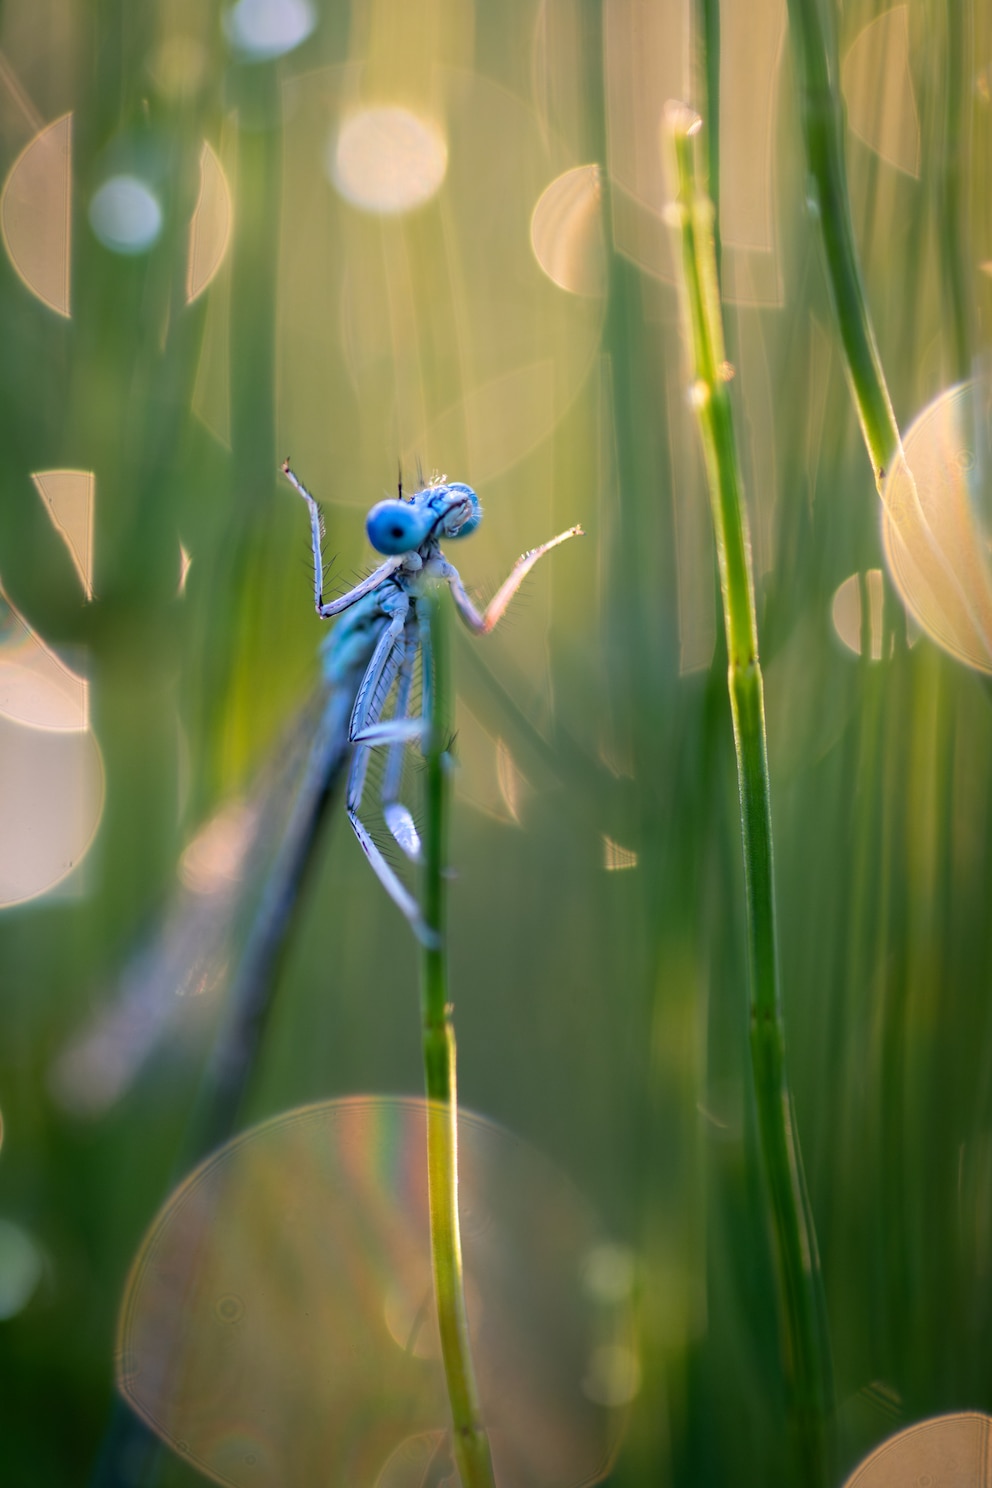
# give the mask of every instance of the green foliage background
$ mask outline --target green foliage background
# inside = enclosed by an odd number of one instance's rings
[[[245,65],[229,55],[217,6],[7,2],[0,15],[4,171],[30,136],[11,78],[43,124],[72,109],[71,316],[53,314],[0,256],[1,575],[7,597],[46,645],[87,674],[107,793],[97,841],[70,886],[0,917],[0,1216],[28,1230],[46,1261],[31,1302],[0,1325],[0,1453],[5,1481],[36,1486],[87,1482],[110,1416],[116,1308],[140,1236],[170,1188],[204,1053],[203,1039],[172,1040],[113,1110],[94,1122],[64,1112],[50,1094],[51,1063],[115,985],[169,895],[182,842],[229,795],[249,788],[317,677],[305,514],[276,474],[285,453],[327,507],[328,547],[343,585],[367,563],[362,514],[420,460],[480,489],[488,520],[458,560],[468,581],[492,591],[520,550],[579,520],[589,536],[549,558],[494,641],[453,648],[463,777],[454,810],[451,954],[462,1102],[527,1137],[569,1173],[635,1254],[642,1381],[613,1481],[690,1484],[783,1482],[789,1474],[770,1237],[749,1092],[739,822],[716,585],[673,286],[631,253],[622,141],[656,152],[667,76],[688,35],[678,7],[525,0],[492,7],[323,3],[314,36],[279,62]],[[883,567],[879,504],[845,383],[805,180],[785,16],[768,7],[784,36],[771,79],[725,47],[726,98],[774,92],[773,135],[753,161],[755,192],[770,173],[775,291],[727,304],[727,332],[752,516],[769,729],[785,1016],[798,1121],[825,1276],[840,1409],[838,1476],[898,1425],[944,1410],[992,1409],[988,1352],[992,1304],[992,1040],[989,1027],[992,712],[987,682],[922,638],[910,648],[902,604],[885,578],[883,660],[858,657],[838,641],[830,606],[841,581]],[[847,163],[867,289],[899,425],[975,366],[988,338],[992,233],[988,185],[992,24],[982,5],[908,4],[908,76],[920,131],[917,175],[898,170],[850,132]],[[414,1092],[421,1088],[415,946],[337,815],[292,946],[245,1120],[357,1091]],[[329,132],[345,103],[365,96],[421,106],[449,121],[449,176],[438,198],[408,217],[365,217],[333,194],[322,165]],[[560,172],[592,160],[604,166],[602,295],[570,295],[543,275],[529,247],[536,198]],[[165,227],[151,252],[130,258],[107,252],[87,225],[91,194],[119,159],[147,171],[163,202]],[[187,242],[205,139],[228,172],[235,222],[226,260],[204,295],[186,305]],[[57,468],[96,474],[94,601],[89,603],[28,477]],[[844,56],[884,7],[857,0],[836,16]],[[506,798],[507,757],[522,781],[516,822]],[[193,558],[184,595],[177,595],[179,541]],[[177,41],[195,60],[168,80]],[[595,233],[570,251],[598,265]],[[199,1481],[170,1460],[162,1482]],[[640,206],[662,238],[661,203]],[[621,848],[637,865],[607,872]]]

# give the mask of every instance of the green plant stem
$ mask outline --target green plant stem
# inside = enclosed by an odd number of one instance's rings
[[[851,217],[844,152],[844,113],[838,92],[836,50],[828,47],[821,0],[787,0],[800,86],[802,119],[808,165],[816,195],[828,277],[837,317],[848,377],[879,492],[886,472],[900,447],[900,435],[890,399],[863,288]]]
[[[446,624],[438,594],[420,600],[427,612],[430,635],[430,675],[424,678],[429,689],[430,736],[425,745],[426,787],[424,917],[432,939],[423,951],[421,1011],[427,1106],[429,1213],[433,1275],[442,1354],[453,1427],[453,1453],[464,1488],[495,1488],[489,1440],[483,1424],[471,1356],[464,1290],[458,1206],[456,1045],[447,993],[447,957],[445,929],[447,815],[449,796],[449,697]]]
[[[719,224],[720,180],[720,78],[721,56],[720,0],[696,0],[695,14],[699,37],[698,45],[702,55],[702,80],[705,97],[705,107],[701,111],[706,122],[706,187],[708,196],[715,205],[713,229],[717,283],[721,282],[721,248]]]
[[[746,511],[736,453],[712,232],[713,208],[707,197],[697,192],[694,144],[700,120],[687,109],[670,105],[668,118],[675,155],[677,194],[674,210],[680,236],[682,308],[693,360],[692,396],[699,422],[712,505],[729,662],[728,678],[738,769],[745,877],[750,995],[750,1045],[760,1136],[774,1229],[782,1311],[787,1338],[787,1370],[803,1481],[809,1485],[829,1482],[828,1424],[832,1405],[832,1376],[815,1236],[806,1191],[787,1075],[777,953],[769,777],[763,695]]]

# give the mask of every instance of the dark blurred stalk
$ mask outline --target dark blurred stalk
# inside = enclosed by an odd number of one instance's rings
[[[777,948],[770,793],[762,675],[759,659],[748,524],[735,442],[714,250],[712,203],[697,188],[694,148],[701,120],[682,105],[669,105],[668,126],[674,147],[681,304],[692,360],[691,395],[698,419],[709,485],[719,567],[729,667],[728,678],[738,771],[744,860],[750,995],[750,1046],[760,1135],[774,1231],[782,1312],[787,1336],[786,1364],[801,1478],[806,1485],[829,1483],[829,1422],[832,1411],[832,1375],[816,1240],[806,1189],[787,1072]]]
[[[276,63],[233,65],[228,80],[230,100],[238,108],[237,167],[238,206],[231,245],[231,300],[229,349],[232,518],[227,540],[216,558],[214,584],[219,598],[213,612],[211,646],[203,661],[206,716],[202,721],[203,736],[218,753],[209,777],[199,784],[211,797],[245,777],[258,731],[259,703],[257,671],[241,659],[264,651],[267,624],[266,597],[271,591],[273,495],[278,465],[275,430],[275,356],[283,136],[279,71]]]
[[[932,20],[938,28],[943,27],[942,72],[943,119],[935,165],[936,222],[939,238],[946,311],[953,350],[953,377],[960,381],[971,374],[972,327],[975,319],[970,288],[971,263],[966,250],[971,238],[967,221],[967,198],[962,186],[968,179],[970,160],[970,135],[968,126],[972,107],[972,92],[968,71],[974,53],[973,14],[968,0],[957,0],[952,4],[932,7]]]
[[[453,1453],[464,1488],[496,1488],[489,1442],[483,1422],[472,1361],[464,1292],[458,1200],[456,1045],[447,992],[446,895],[446,851],[450,788],[449,736],[450,704],[446,619],[438,593],[420,599],[431,642],[424,650],[424,686],[428,691],[429,735],[424,744],[425,769],[424,918],[429,933],[423,950],[421,1009],[426,1095],[429,1207],[432,1264],[441,1348],[453,1426]]]
[[[825,21],[823,0],[787,0],[801,94],[801,111],[808,166],[815,190],[827,270],[848,377],[879,492],[886,472],[900,446],[899,432],[885,380],[863,286],[852,223],[844,151],[845,117],[839,91],[836,45]]]

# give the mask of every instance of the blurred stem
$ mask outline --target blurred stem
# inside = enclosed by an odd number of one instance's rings
[[[429,1206],[432,1263],[440,1339],[454,1434],[453,1451],[463,1488],[495,1488],[489,1441],[483,1424],[471,1356],[464,1291],[458,1206],[456,1045],[447,993],[447,949],[445,936],[447,819],[449,802],[449,693],[446,620],[438,593],[419,600],[428,627],[429,644],[425,649],[424,687],[429,689],[429,738],[425,741],[426,789],[424,916],[430,935],[422,956],[422,1022],[426,1091]]]
[[[719,223],[720,181],[720,66],[721,52],[720,0],[696,0],[696,12],[702,58],[702,69],[705,94],[705,107],[701,111],[706,123],[705,141],[707,176],[707,194],[715,205],[713,225],[714,251],[718,286],[721,282],[721,245]]]
[[[827,269],[850,385],[880,493],[885,473],[900,447],[899,432],[885,380],[863,288],[850,210],[844,151],[844,114],[838,90],[836,49],[828,45],[821,0],[787,0],[801,91],[801,108],[808,166],[815,188]]]
[[[957,0],[953,5],[933,7],[933,20],[943,28],[942,87],[944,109],[941,147],[937,153],[935,193],[939,207],[935,215],[939,237],[946,312],[950,324],[954,380],[963,380],[971,374],[971,329],[975,319],[970,293],[970,263],[964,246],[971,241],[968,223],[967,181],[969,176],[971,145],[969,127],[973,95],[969,83],[969,63],[975,54],[973,18],[969,0]]]
[[[829,1482],[828,1421],[832,1405],[832,1378],[815,1234],[809,1208],[787,1074],[777,954],[768,756],[747,519],[736,453],[714,252],[712,203],[697,191],[694,146],[700,120],[683,106],[669,106],[668,122],[674,145],[677,188],[675,211],[680,235],[682,310],[692,354],[692,397],[699,423],[712,505],[728,651],[730,694],[738,769],[745,878],[750,994],[750,1047],[760,1134],[774,1227],[781,1303],[788,1338],[787,1365],[802,1479],[807,1485]]]

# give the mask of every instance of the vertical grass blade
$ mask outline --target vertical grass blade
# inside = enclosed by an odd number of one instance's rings
[[[446,624],[438,594],[418,601],[426,609],[429,643],[424,648],[424,686],[429,689],[430,734],[425,744],[426,783],[424,917],[431,935],[422,955],[422,1023],[427,1109],[429,1209],[432,1263],[441,1347],[453,1427],[453,1453],[464,1488],[495,1488],[490,1446],[482,1420],[470,1349],[464,1290],[458,1204],[457,1092],[455,1039],[447,993],[447,953],[445,935],[446,851],[450,772],[447,755],[450,716]]]
[[[788,11],[800,82],[802,119],[808,165],[816,195],[827,270],[849,382],[879,491],[885,474],[899,448],[900,438],[864,293],[851,216],[844,153],[844,116],[838,93],[835,47],[829,50],[820,0],[788,0]]]
[[[692,359],[692,399],[699,422],[712,506],[729,663],[729,688],[735,740],[742,823],[750,995],[750,1048],[761,1143],[774,1237],[786,1348],[786,1364],[801,1481],[809,1485],[829,1482],[828,1424],[832,1403],[832,1379],[815,1234],[809,1208],[787,1074],[777,952],[769,778],[763,695],[746,509],[736,453],[712,231],[713,209],[709,199],[697,190],[694,145],[700,119],[681,105],[669,105],[667,120],[675,158],[676,200],[672,209],[679,236],[682,311]]]

